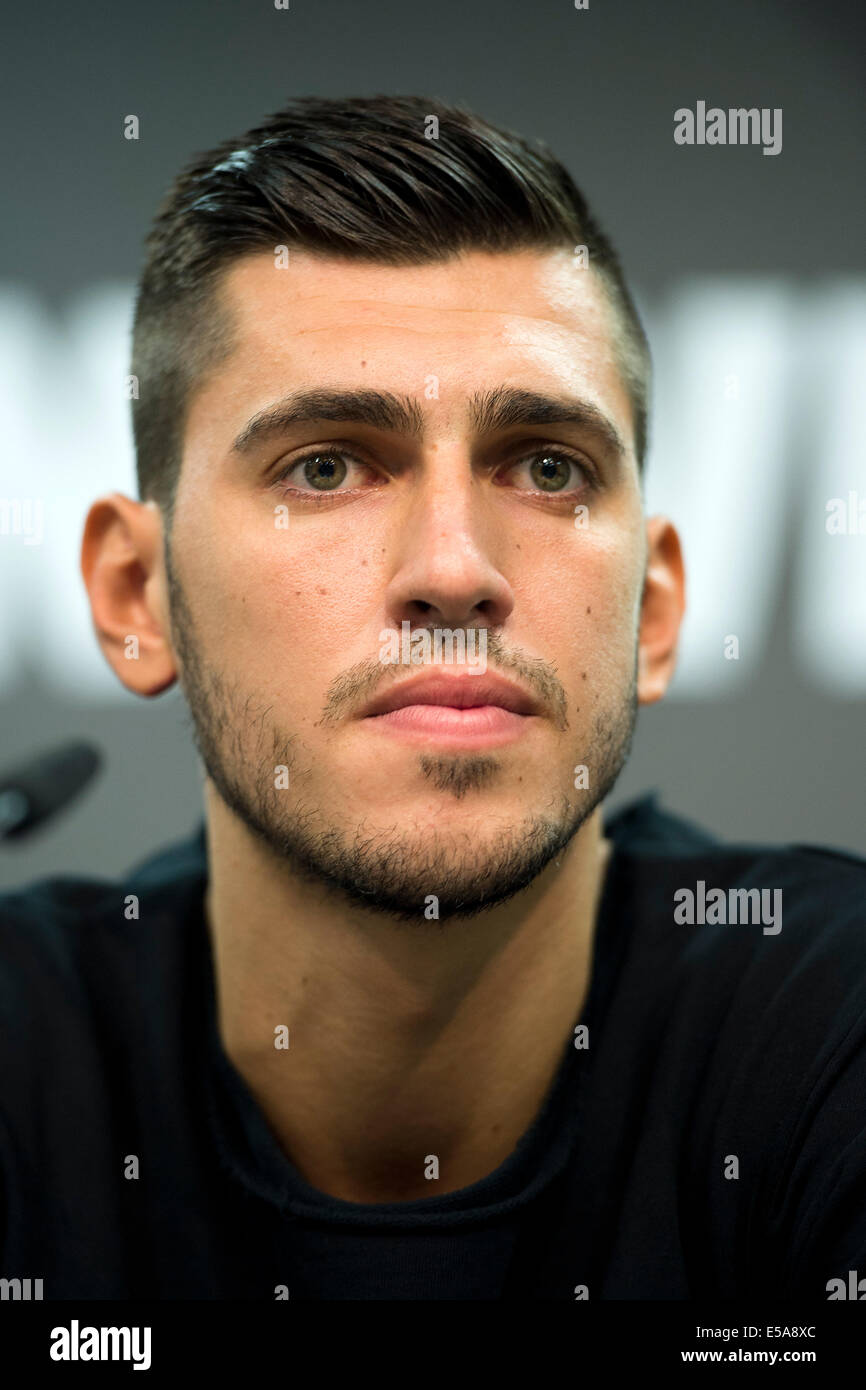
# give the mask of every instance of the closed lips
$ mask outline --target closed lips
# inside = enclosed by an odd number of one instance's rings
[[[532,715],[540,712],[537,703],[519,687],[499,678],[487,676],[481,678],[470,677],[462,678],[430,677],[416,681],[406,681],[382,693],[361,710],[360,717],[368,717],[385,714],[411,705],[433,705],[464,709],[487,706],[498,706],[519,715]]]

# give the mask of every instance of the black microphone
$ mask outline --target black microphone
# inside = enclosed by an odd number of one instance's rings
[[[101,765],[101,755],[96,747],[83,740],[64,744],[19,766],[11,771],[0,773],[0,842],[25,836],[54,815],[77,796]]]

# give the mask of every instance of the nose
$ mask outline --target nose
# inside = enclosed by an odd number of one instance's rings
[[[455,459],[438,459],[437,474],[419,482],[401,519],[398,562],[386,594],[388,620],[396,626],[407,620],[414,627],[448,627],[483,626],[500,629],[514,608],[514,594],[495,557],[501,552],[503,537],[496,535],[496,520],[487,491],[490,485],[473,475],[468,459],[461,452]]]

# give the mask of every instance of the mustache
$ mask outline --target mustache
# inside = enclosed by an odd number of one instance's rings
[[[507,646],[493,630],[487,629],[487,646],[488,668],[514,677],[532,693],[544,709],[548,711],[557,727],[563,731],[568,729],[566,692],[553,665],[514,646]],[[417,671],[419,666],[398,662],[385,664],[378,658],[372,657],[361,661],[336,677],[327,690],[322,716],[317,725],[329,725],[337,722],[349,711],[400,679],[403,670]]]

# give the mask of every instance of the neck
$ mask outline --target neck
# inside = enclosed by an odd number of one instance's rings
[[[220,1036],[227,1055],[250,1089],[283,1150],[308,1183],[333,1196],[356,1202],[406,1201],[454,1191],[481,1179],[505,1161],[540,1109],[588,992],[595,922],[611,844],[603,839],[599,807],[560,855],[518,896],[469,920],[410,926],[358,910],[289,871],[238,821],[208,785],[207,822],[209,881],[204,906],[213,948]],[[439,1181],[425,1179],[425,1159],[432,1153],[439,1158]],[[275,1046],[276,1029],[289,1029],[289,1048]]]

